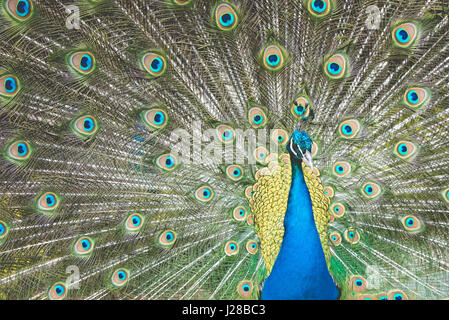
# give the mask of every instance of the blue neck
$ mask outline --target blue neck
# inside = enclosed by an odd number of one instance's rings
[[[270,275],[265,282],[261,298],[265,300],[302,300],[306,299],[321,300],[333,300],[338,298],[339,293],[328,271],[320,239],[314,220],[310,195],[304,177],[300,161],[292,158],[292,179],[284,222],[285,231],[281,248]]]

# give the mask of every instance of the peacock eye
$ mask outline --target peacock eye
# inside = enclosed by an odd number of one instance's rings
[[[202,202],[206,202],[210,201],[214,197],[214,193],[211,187],[207,186],[201,186],[203,187],[199,187],[195,192],[195,197],[198,201]]]
[[[215,15],[216,23],[219,29],[221,30],[228,31],[233,30],[236,26],[238,21],[238,17],[235,11],[231,5],[223,2],[223,3],[218,4],[215,10]]]
[[[323,193],[330,198],[334,197],[335,193],[335,192],[334,188],[330,186],[326,186],[325,188],[324,186]]]
[[[6,154],[7,158],[13,161],[21,162],[27,160],[31,155],[32,151],[31,147],[29,143],[23,140],[19,140],[9,144],[6,148]]]
[[[280,145],[286,145],[286,144],[288,141],[288,132],[282,129],[276,129],[272,131],[271,137],[272,141],[277,144]]]
[[[160,129],[164,128],[167,124],[168,123],[168,119],[167,115],[165,111],[159,108],[155,108],[153,109],[145,110],[140,113],[140,117],[141,119],[147,127],[153,130],[156,129]]]
[[[337,53],[332,56],[325,62],[324,67],[325,74],[331,79],[340,79],[344,77],[346,75],[347,71],[347,56],[342,53]]]
[[[264,49],[263,58],[263,62],[265,67],[269,70],[275,71],[281,69],[284,63],[284,56],[282,51],[280,47],[276,45],[272,44],[273,45],[269,45]]]
[[[166,70],[166,63],[165,59],[162,55],[155,53],[151,52],[147,52],[149,53],[144,54],[141,59],[141,64],[144,69],[145,70],[153,77],[157,77],[163,75]]]
[[[246,299],[251,297],[251,296],[253,293],[253,287],[254,287],[252,282],[247,280],[242,280],[237,286],[237,291],[241,297]]]
[[[405,159],[403,160],[409,159],[416,154],[417,150],[417,147],[411,142],[407,141],[401,141],[396,144],[394,151],[394,154],[401,159]]]
[[[412,46],[415,42],[417,38],[419,33],[419,29],[417,24],[412,22],[408,22],[398,25],[392,32],[393,43],[397,46],[401,48],[408,48]]]
[[[307,97],[303,96],[301,96],[294,100],[292,105],[291,110],[292,115],[296,118],[307,118],[310,112],[310,101]]]
[[[331,5],[330,0],[308,0],[308,10],[313,16],[318,17],[323,17],[330,13],[331,7]]]
[[[404,94],[404,104],[409,107],[414,109],[418,109],[423,107],[424,106],[429,102],[431,95],[430,90],[426,88],[413,87],[406,90]]]
[[[176,232],[172,230],[165,230],[160,234],[158,238],[158,242],[161,246],[165,247],[169,247],[171,246],[176,242],[177,236]]]
[[[412,215],[410,215],[402,218],[401,221],[405,229],[410,232],[418,232],[422,230],[423,226],[423,225],[420,220],[416,217]]]
[[[245,208],[243,206],[239,206],[233,209],[233,213],[232,215],[235,220],[240,221],[244,221],[246,217],[247,212]]]
[[[24,21],[31,17],[33,13],[33,4],[31,0],[6,0],[4,6],[8,14],[13,18],[19,21]]]
[[[266,123],[267,120],[264,111],[259,107],[253,107],[249,109],[248,114],[248,118],[250,123],[253,128],[259,128],[263,127]]]
[[[403,291],[399,290],[393,290],[389,292],[387,296],[388,296],[388,300],[408,300],[408,298],[406,294]]]
[[[177,157],[176,157],[172,154],[165,154],[158,157],[155,162],[157,166],[161,169],[165,171],[173,171],[177,166],[178,162]]]
[[[247,218],[247,221],[246,221],[248,225],[253,225],[254,223],[254,217],[251,215],[250,214]]]
[[[218,137],[221,142],[226,144],[231,143],[234,141],[235,137],[235,132],[233,128],[227,125],[220,125],[216,128],[216,132]]]
[[[99,128],[98,122],[97,122],[96,118],[90,115],[86,115],[77,118],[72,121],[72,123],[71,127],[74,133],[80,137],[84,139],[94,136],[97,132]]]
[[[0,96],[2,96],[6,98],[11,98],[15,96],[18,92],[20,89],[20,83],[17,77],[16,77],[12,75],[4,75],[0,77]]]
[[[350,163],[343,161],[338,161],[340,162],[336,162],[333,167],[333,172],[336,176],[340,177],[344,177],[348,175],[351,171],[351,167]]]
[[[52,214],[56,212],[59,206],[61,201],[59,196],[52,192],[46,192],[39,196],[37,200],[36,201],[36,209],[40,212],[46,214]]]
[[[341,237],[340,233],[336,232],[332,232],[329,236],[330,240],[334,246],[339,246],[341,243]]]
[[[141,214],[137,213],[132,213],[134,214],[129,215],[125,221],[124,226],[126,231],[131,232],[135,232],[140,231],[143,225],[144,219],[144,218]]]
[[[242,179],[243,177],[243,169],[241,166],[237,165],[231,165],[226,168],[226,174],[228,178],[234,181],[238,181]]]
[[[120,269],[116,269],[113,273],[111,279],[112,284],[116,287],[121,287],[125,285],[128,282],[129,278],[129,272],[128,270],[123,268],[118,268]]]
[[[346,139],[351,139],[355,137],[356,137],[359,132],[361,127],[359,121],[354,119],[350,119],[343,122],[339,125],[339,132],[340,136]]]
[[[362,292],[366,290],[367,286],[367,282],[363,277],[359,276],[352,276],[350,280],[350,289],[354,291],[355,292]]]
[[[445,200],[445,202],[449,203],[449,188],[445,190],[442,192],[443,199]]]
[[[344,236],[345,236],[345,240],[352,244],[356,244],[359,242],[360,238],[358,231],[352,228],[346,230]]]
[[[5,222],[1,221],[0,222],[0,240],[5,239],[9,231],[8,225]]]
[[[364,184],[362,188],[362,193],[365,197],[370,198],[374,198],[380,195],[381,191],[381,189],[379,185],[375,183],[371,182],[367,182],[369,183]]]
[[[225,245],[224,250],[226,255],[231,256],[238,254],[239,250],[239,246],[238,246],[237,242],[233,241],[228,241]]]
[[[85,236],[80,238],[75,242],[75,243],[73,247],[74,252],[76,255],[83,256],[89,255],[93,250],[94,248],[94,243],[92,239],[89,237]]]
[[[246,245],[247,252],[253,255],[257,253],[258,249],[258,247],[257,242],[256,242],[253,240],[249,240]]]
[[[94,55],[89,52],[74,52],[76,53],[72,53],[69,57],[69,64],[72,69],[81,74],[85,75],[90,74],[95,68],[95,64],[96,66]]]
[[[64,299],[67,295],[67,289],[66,285],[62,282],[58,282],[51,286],[48,292],[48,296],[50,300],[60,300]]]
[[[254,150],[253,154],[257,162],[262,163],[266,163],[268,155],[268,150],[264,147],[258,147]]]
[[[250,298],[253,292],[253,285],[251,281],[244,280],[239,283],[237,287],[237,290],[240,296],[244,298]]]
[[[180,6],[186,5],[190,3],[191,3],[192,0],[173,0],[173,3]]]
[[[344,205],[340,203],[334,203],[336,204],[332,204],[330,210],[331,208],[331,211],[335,217],[339,218],[343,216],[344,216],[346,209]]]

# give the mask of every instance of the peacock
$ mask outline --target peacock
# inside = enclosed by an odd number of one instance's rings
[[[61,0],[1,0],[0,15],[0,299],[17,300],[123,300],[229,300],[333,300],[338,299],[367,300],[448,299],[449,289],[449,3],[444,0]]]

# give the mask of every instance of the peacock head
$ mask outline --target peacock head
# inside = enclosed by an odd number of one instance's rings
[[[313,169],[312,152],[311,154],[312,148],[312,140],[308,134],[304,131],[296,130],[292,135],[288,144],[287,149],[292,157],[297,160],[302,161],[312,169]]]

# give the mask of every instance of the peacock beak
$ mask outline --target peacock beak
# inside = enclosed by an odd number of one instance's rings
[[[302,161],[313,170],[314,168],[312,156],[311,152],[308,150],[307,149],[305,153],[303,153]]]

